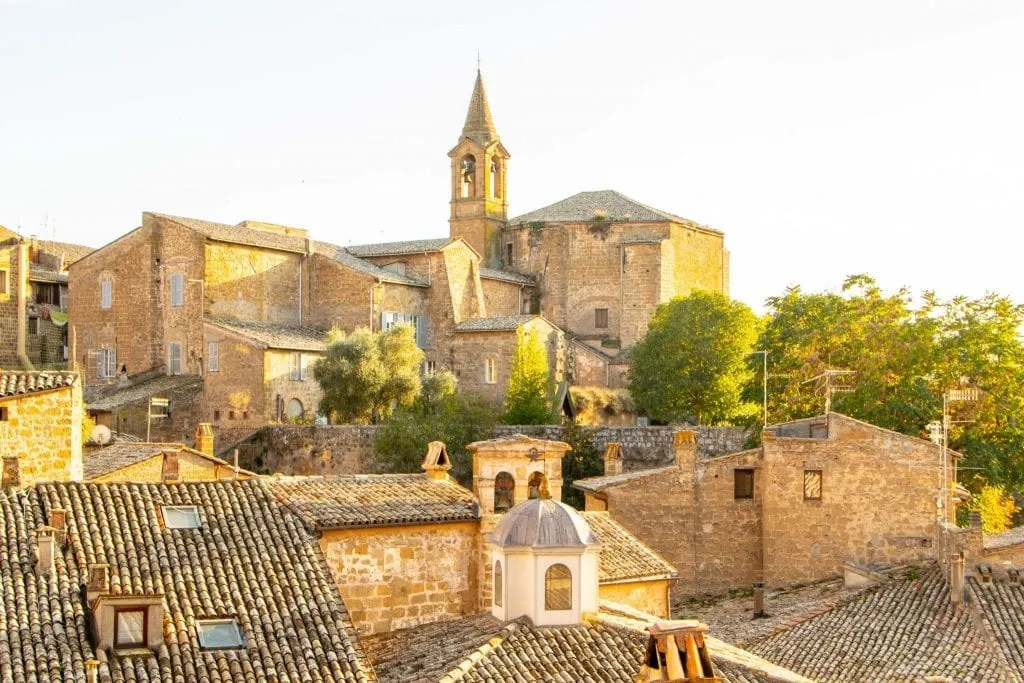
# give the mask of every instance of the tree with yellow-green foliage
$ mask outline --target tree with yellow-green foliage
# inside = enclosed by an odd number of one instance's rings
[[[525,330],[521,326],[517,332],[517,341],[514,354],[511,375],[504,405],[504,423],[515,425],[547,424],[552,421],[552,405],[553,385],[550,377],[547,348],[535,330]]]
[[[987,485],[982,487],[978,493],[974,494],[968,507],[970,511],[980,512],[982,521],[982,529],[985,534],[996,534],[1008,530],[1012,525],[1012,517],[1019,510],[1012,496],[1008,495],[1004,487]]]

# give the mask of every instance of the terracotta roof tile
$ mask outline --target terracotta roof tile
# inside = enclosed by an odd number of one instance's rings
[[[536,281],[530,276],[510,271],[481,267],[479,271],[480,278],[505,281],[517,284],[532,286],[536,285]]]
[[[503,331],[512,331],[517,329],[524,324],[541,317],[537,315],[520,315],[516,316],[500,316],[480,318],[475,318],[464,320],[456,325],[456,332],[480,332]]]
[[[347,251],[353,255],[361,258],[394,255],[414,254],[439,251],[453,241],[450,237],[440,238],[356,245],[346,247]]]
[[[83,468],[85,480],[91,480],[162,454],[167,451],[184,452],[217,464],[230,467],[230,463],[217,457],[208,455],[178,443],[121,442],[113,444],[85,453],[83,457],[84,464]],[[251,477],[251,472],[240,469],[239,472]]]
[[[1017,581],[996,580],[986,585],[971,576],[967,580],[968,593],[978,606],[988,632],[1002,654],[1009,668],[1013,669],[1020,679],[1024,679],[1024,587]]]
[[[1024,543],[1024,526],[1018,526],[1001,533],[988,535],[984,535],[984,549],[989,550],[1003,548]]]
[[[316,329],[301,326],[255,321],[248,321],[226,318],[207,316],[204,321],[249,338],[269,348],[289,350],[310,351],[324,351],[326,347],[326,333]]]
[[[58,371],[33,371],[31,372],[0,372],[0,398],[45,391],[71,386],[77,381],[78,375],[72,372]]]
[[[573,482],[573,487],[588,492],[599,492],[606,488],[649,477],[676,471],[677,467],[673,465],[664,467],[626,472],[620,474],[579,479]]]
[[[270,485],[276,496],[298,515],[311,528],[317,530],[339,528],[441,522],[473,521],[479,519],[478,503],[471,492],[455,483],[431,480],[424,474],[362,474],[325,477],[283,477],[270,480]]]
[[[5,538],[0,564],[4,593],[0,607],[0,681],[85,681],[84,661],[100,656],[100,681],[151,683],[158,681],[313,681],[350,682],[375,680],[316,541],[258,480],[165,485],[149,484],[48,484],[0,495],[0,530]],[[90,563],[107,563],[110,568],[110,593],[121,596],[163,594],[163,643],[157,651],[130,656],[94,651],[88,636],[89,615],[81,592]],[[52,578],[34,571],[35,529],[45,524],[54,508],[67,510],[67,543],[57,557]],[[194,620],[213,616],[236,618],[245,634],[246,647],[238,650],[201,651]],[[197,505],[203,526],[193,530],[167,530],[160,525],[160,505]]]
[[[146,399],[151,396],[180,390],[191,387],[199,391],[202,385],[202,377],[198,375],[168,375],[161,373],[147,373],[131,378],[129,386],[93,384],[85,388],[84,397],[88,409],[102,412],[111,411],[129,404]]]
[[[599,581],[603,583],[643,579],[655,579],[676,578],[678,574],[675,568],[667,561],[611,518],[608,512],[589,511],[580,513],[588,524],[601,544]]]
[[[191,229],[212,240],[278,250],[302,253],[306,251],[307,241],[305,237],[295,234],[291,235],[248,227],[241,225],[232,225],[184,217],[155,213],[150,214],[173,222]]]
[[[669,221],[686,224],[706,230],[717,231],[676,215],[648,206],[612,190],[581,192],[550,205],[510,219],[509,223],[513,225],[538,222],[588,222],[599,220],[611,223],[636,222],[660,222]]]

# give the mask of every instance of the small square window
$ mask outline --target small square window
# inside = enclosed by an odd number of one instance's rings
[[[39,335],[39,318],[34,317],[30,317],[28,320],[28,335]]]
[[[214,421],[220,421],[221,417],[220,411],[215,409],[214,414]]]
[[[235,411],[231,409],[228,413],[228,419],[230,420],[234,420],[235,418]]]
[[[608,308],[599,308],[595,310],[595,328],[608,328]]]
[[[243,411],[242,415],[242,419],[245,420],[249,419],[248,418],[248,413],[247,411]]]
[[[145,647],[146,643],[147,615],[147,608],[115,608],[115,635],[114,646],[118,648],[126,648]]]
[[[197,506],[162,506],[161,509],[163,516],[165,527],[169,529],[196,529],[202,526]]]
[[[8,413],[8,407],[0,407],[0,422],[5,422],[9,420]]]
[[[736,469],[734,472],[734,496],[735,500],[748,499],[754,498],[754,469]]]
[[[244,637],[241,629],[235,619],[197,620],[198,639],[201,649],[206,650],[236,649],[244,647]]]
[[[822,499],[822,470],[804,470],[804,499],[818,501]]]

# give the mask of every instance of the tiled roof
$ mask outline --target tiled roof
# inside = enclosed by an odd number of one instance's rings
[[[598,539],[601,544],[599,582],[604,583],[644,579],[656,579],[675,578],[679,575],[672,565],[610,517],[608,512],[589,511],[580,513]]]
[[[479,318],[475,318],[464,320],[456,325],[456,332],[476,332],[509,331],[516,330],[522,325],[540,317],[536,315],[519,315],[517,316],[502,316]]]
[[[599,492],[606,488],[649,477],[667,473],[677,470],[676,465],[657,468],[626,472],[616,475],[593,477],[578,479],[573,482],[573,487],[588,492]]]
[[[604,216],[596,220],[619,223],[624,222],[656,222],[671,221],[712,230],[687,219],[651,207],[611,190],[581,192],[550,205],[511,219],[509,224],[522,224],[536,222],[591,222],[598,216]]]
[[[204,321],[249,338],[269,348],[289,350],[308,351],[324,351],[326,347],[326,334],[319,330],[306,327],[255,321],[245,321],[227,318],[207,316]]]
[[[486,146],[498,137],[491,113],[481,73],[478,68],[477,74],[462,134],[482,146]]]
[[[203,458],[220,465],[231,466],[227,461],[211,456],[178,443],[123,442],[109,445],[83,454],[85,480],[91,480],[156,456],[160,456],[166,451],[186,452],[197,457]],[[249,475],[249,471],[239,470]]]
[[[983,584],[973,577],[969,577],[966,582],[969,595],[978,606],[988,632],[1005,659],[1007,666],[1017,674],[1019,680],[1024,679],[1024,587],[1018,582],[995,580],[988,584]]]
[[[865,592],[849,602],[755,643],[749,650],[813,679],[824,681],[924,680],[926,676],[948,676],[951,680],[1002,681],[1010,679],[1000,657],[967,610],[950,603],[948,586],[935,566],[925,569],[920,579],[896,581]],[[1019,637],[1015,645],[1019,650],[1021,645]]]
[[[56,241],[44,240],[36,240],[36,244],[39,249],[44,252],[57,255],[64,254],[64,264],[65,268],[84,257],[93,252],[95,249],[87,246]]]
[[[1024,543],[1024,526],[1018,526],[1001,533],[989,535],[984,535],[984,550],[994,550]]]
[[[450,237],[442,238],[369,244],[349,246],[345,248],[351,254],[361,258],[383,256],[411,254],[439,251],[453,241]]]
[[[305,253],[308,239],[299,235],[291,235],[235,225],[225,224],[189,218],[156,213],[150,215],[174,222],[191,229],[213,240],[218,241],[285,251]]]
[[[123,387],[116,384],[106,385],[89,385],[84,390],[84,397],[87,409],[96,411],[109,412],[126,405],[147,399],[148,397],[179,390],[190,386],[198,390],[202,383],[202,377],[198,375],[168,375],[156,373],[147,373],[134,379],[130,385]]]
[[[5,540],[0,567],[5,592],[0,608],[0,680],[57,683],[85,680],[85,660],[100,658],[99,681],[150,683],[169,681],[250,682],[271,680],[350,682],[375,680],[317,542],[258,481],[168,484],[48,484],[0,495],[0,524]],[[96,562],[110,565],[110,593],[120,596],[163,594],[163,643],[156,652],[133,650],[131,655],[93,651],[81,584],[87,583],[88,567]],[[53,508],[67,510],[67,545],[57,553],[53,577],[35,572],[36,529],[47,522]],[[239,650],[203,651],[199,646],[194,620],[205,617],[236,618],[244,633],[246,646]],[[162,528],[158,507],[165,504],[197,505],[203,527],[192,530]]]
[[[359,271],[385,282],[423,287],[430,286],[421,280],[387,270],[354,255],[344,248],[320,243],[318,247],[321,251],[341,264]]]
[[[478,269],[481,278],[505,281],[513,283],[532,286],[536,284],[535,280],[529,276],[509,271],[482,267]]]
[[[68,283],[68,272],[59,272],[45,267],[39,264],[30,263],[29,274],[29,279],[37,282]]]
[[[271,487],[277,497],[305,521],[308,526],[317,530],[343,528],[465,521],[479,520],[478,504],[471,492],[453,482],[431,480],[424,474],[362,474],[322,477],[284,477],[271,479]]]
[[[46,391],[71,386],[77,381],[78,375],[72,372],[56,371],[34,371],[30,372],[0,372],[0,399],[17,395]]]

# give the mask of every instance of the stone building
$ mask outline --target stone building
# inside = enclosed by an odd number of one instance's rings
[[[79,377],[72,372],[50,372],[0,373],[0,456],[3,460],[3,469],[0,478],[4,487],[28,487],[38,482],[59,481],[81,481],[83,477],[82,440],[82,392]]]
[[[932,442],[892,432],[834,413],[766,428],[761,449],[699,459],[691,431],[676,434],[676,465],[625,473],[611,460],[607,476],[575,481],[574,486],[585,492],[587,510],[606,510],[612,517],[680,570],[677,591],[688,594],[709,593],[748,587],[759,581],[773,587],[818,580],[839,575],[844,562],[862,566],[888,566],[937,558],[941,517],[937,504],[939,447]],[[946,505],[947,522],[951,521],[956,502],[950,493]],[[950,471],[955,471],[955,454],[950,452]]]
[[[67,304],[68,266],[89,253],[91,248],[73,244],[28,238],[0,226],[0,368],[27,370],[64,367],[67,360],[68,331],[67,326]]]

